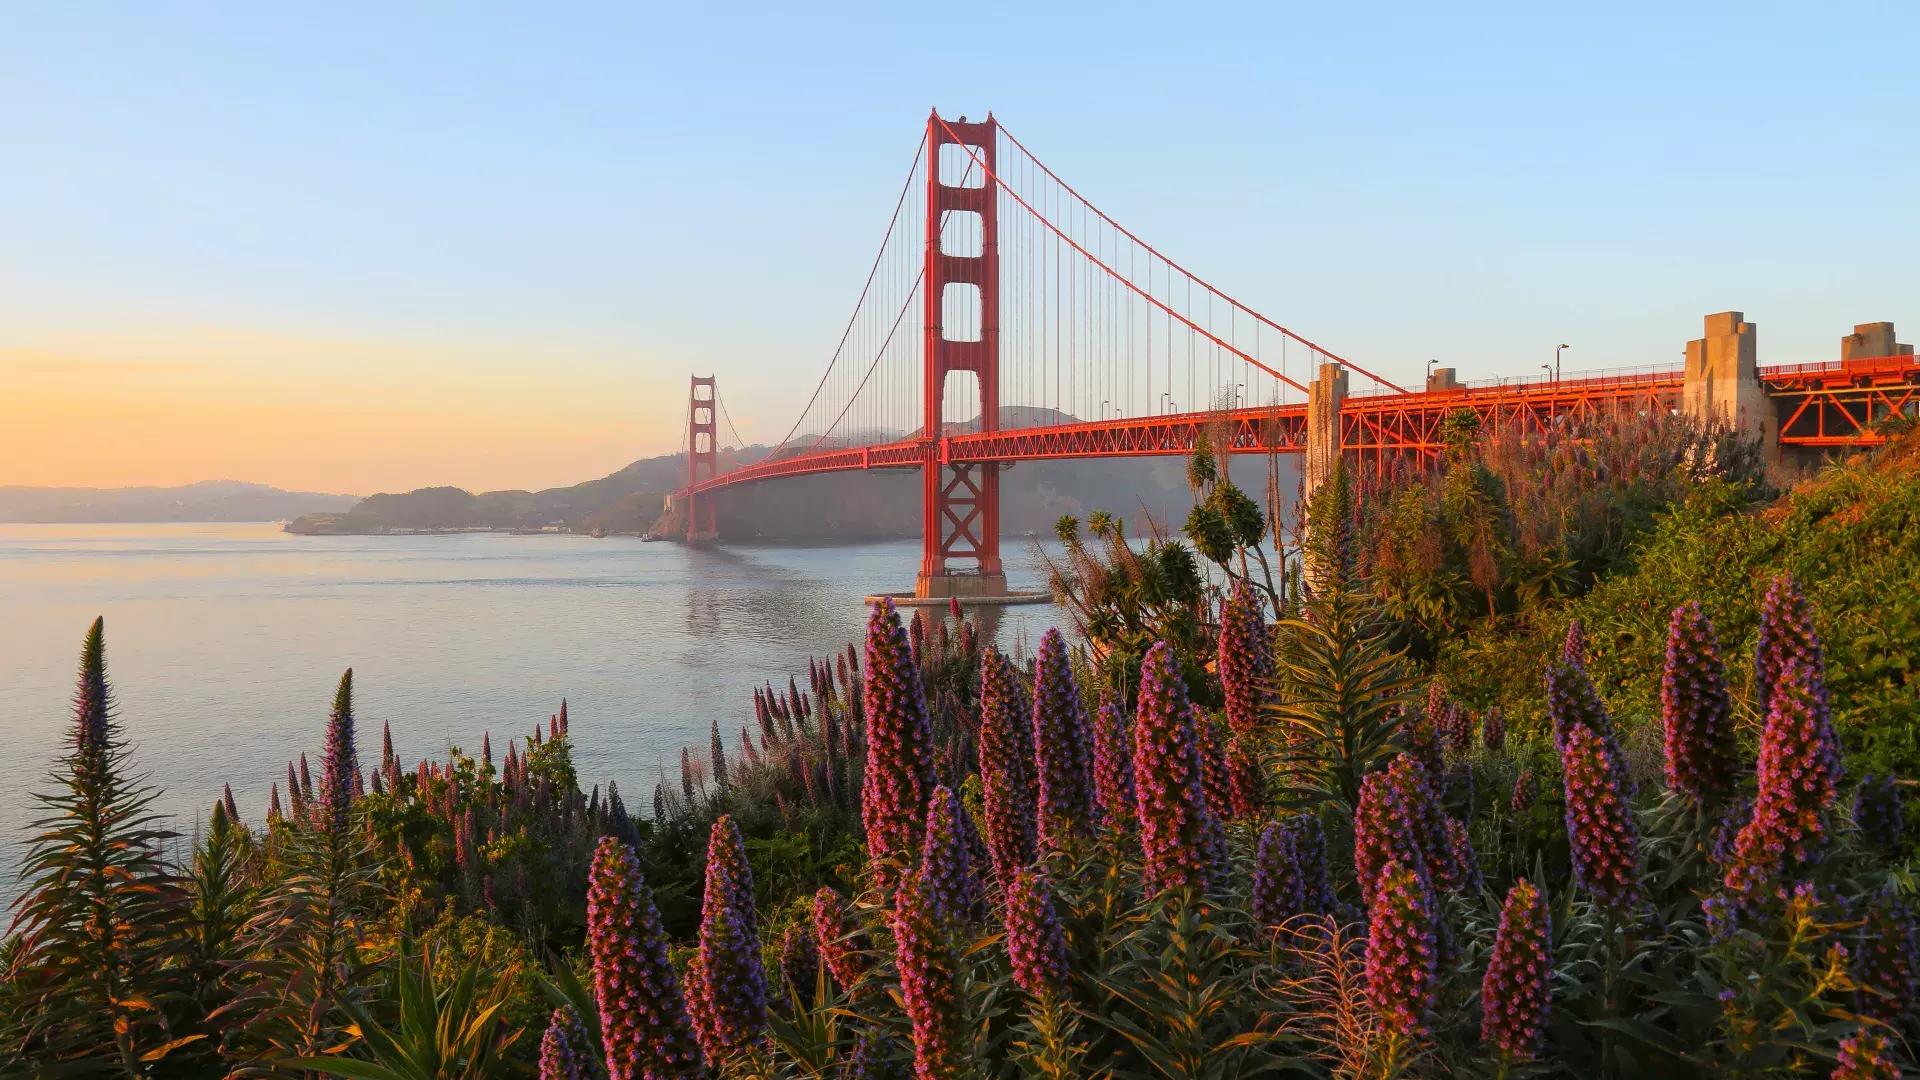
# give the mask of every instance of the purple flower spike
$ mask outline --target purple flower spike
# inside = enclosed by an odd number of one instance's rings
[[[1365,967],[1367,996],[1386,1030],[1405,1038],[1427,1034],[1427,1017],[1437,989],[1437,921],[1435,901],[1425,878],[1418,870],[1394,860],[1381,871],[1370,907],[1369,930]]]
[[[1916,998],[1920,998],[1920,940],[1911,911],[1890,889],[1870,899],[1854,950],[1857,1011],[1876,1019],[1896,1024],[1912,1012]]]
[[[328,722],[319,796],[314,811],[319,825],[335,833],[344,831],[348,822],[348,809],[353,796],[353,779],[357,766],[355,743],[355,726],[352,708],[352,670],[348,669],[341,677]]]
[[[1517,880],[1506,897],[1495,942],[1482,982],[1482,1039],[1504,1058],[1511,1061],[1530,1061],[1538,1054],[1550,1006],[1551,936],[1548,908],[1539,890],[1524,878]]]
[[[1356,881],[1364,903],[1371,903],[1381,874],[1391,862],[1420,869],[1424,865],[1422,844],[1414,831],[1414,823],[1397,787],[1387,771],[1377,771],[1363,777],[1354,815],[1354,861]]]
[[[706,868],[704,898],[699,935],[699,978],[689,990],[698,1000],[694,1014],[702,1048],[710,1061],[726,1061],[765,1041],[768,991],[761,958],[751,872],[746,857],[743,839],[731,815],[721,815],[711,826]]]
[[[1589,653],[1587,640],[1581,620],[1576,619],[1571,621],[1564,639],[1561,657],[1562,662],[1583,667],[1587,665]]]
[[[1007,893],[1006,906],[1006,943],[1015,982],[1030,996],[1037,999],[1064,993],[1067,986],[1067,959],[1064,934],[1058,918],[1052,888],[1044,873],[1028,866],[1017,873]]]
[[[1904,813],[1899,790],[1893,777],[1884,775],[1870,775],[1863,778],[1856,789],[1852,817],[1864,843],[1883,852],[1897,852],[1903,844]]]
[[[1757,770],[1758,782],[1752,816],[1736,838],[1734,855],[1725,879],[1727,888],[1744,896],[1787,870],[1813,862],[1821,855],[1827,836],[1826,815],[1836,798],[1841,771],[1837,743],[1830,722],[1826,690],[1815,668],[1798,662],[1789,664],[1777,679],[1761,740]]]
[[[1576,881],[1602,906],[1619,911],[1631,907],[1638,897],[1637,832],[1615,772],[1614,761],[1605,742],[1582,722],[1575,721],[1564,731],[1565,817]]]
[[[1447,857],[1439,863],[1446,870],[1446,881],[1435,883],[1448,892],[1477,892],[1483,887],[1483,878],[1467,827],[1457,818],[1445,817],[1444,822],[1444,833],[1447,849]]]
[[[1094,717],[1095,777],[1096,792],[1101,813],[1106,823],[1130,828],[1136,812],[1130,725],[1117,703],[1110,699],[1102,702]]]
[[[1272,674],[1272,659],[1262,605],[1247,580],[1238,579],[1221,605],[1216,668],[1224,691],[1228,727],[1237,734],[1249,733],[1257,726],[1269,694],[1268,687]]]
[[[1522,769],[1516,777],[1510,800],[1510,811],[1513,816],[1518,817],[1525,814],[1533,806],[1534,794],[1534,777],[1531,769]]]
[[[1306,886],[1302,876],[1296,844],[1296,834],[1289,824],[1271,822],[1261,830],[1255,854],[1250,902],[1251,913],[1257,923],[1270,927],[1277,926],[1307,910]]]
[[[552,1011],[549,1024],[541,1039],[539,1059],[539,1080],[593,1080],[595,1073],[591,1043],[587,1032],[577,1012],[571,1007],[563,1006]]]
[[[1332,886],[1328,863],[1326,838],[1324,828],[1319,818],[1311,813],[1296,815],[1288,821],[1287,826],[1303,889],[1303,910],[1310,913],[1334,914],[1340,906]]]
[[[1202,765],[1186,689],[1169,645],[1155,642],[1143,659],[1134,733],[1134,768],[1143,859],[1143,886],[1150,895],[1174,888],[1207,889],[1213,861],[1213,835],[1217,830],[1202,787]]]
[[[1563,661],[1549,666],[1546,676],[1547,709],[1557,748],[1564,755],[1565,731],[1574,723],[1582,724],[1609,744],[1613,743],[1614,733],[1611,720],[1583,666]]]
[[[813,1001],[821,967],[821,957],[813,934],[809,928],[799,923],[788,925],[782,937],[779,965],[783,981],[792,997],[803,1004]]]
[[[1447,753],[1455,757],[1465,756],[1471,749],[1473,730],[1473,715],[1456,703],[1449,702],[1439,717],[1436,726]]]
[[[924,704],[922,679],[891,600],[883,597],[872,609],[867,628],[863,694],[867,749],[861,808],[869,857],[881,882],[888,882],[899,870],[909,864],[925,827],[926,802],[932,788],[932,732]]]
[[[1042,636],[1036,660],[1032,725],[1038,788],[1037,822],[1039,847],[1048,851],[1061,849],[1069,835],[1087,831],[1093,806],[1093,784],[1087,727],[1078,691],[1075,686],[1064,640],[1057,629],[1049,629]]]
[[[1006,658],[990,648],[984,655],[981,673],[981,715],[978,738],[986,843],[997,881],[1004,886],[1018,869],[1038,857],[1033,819],[1035,811],[1030,757],[1024,756],[1014,674]]]
[[[1264,772],[1248,745],[1248,740],[1236,734],[1229,737],[1225,752],[1231,816],[1234,820],[1241,821],[1259,818],[1265,814],[1268,800]]]
[[[902,1000],[911,1025],[916,1077],[920,1080],[940,1080],[963,1075],[970,1056],[965,1041],[967,1018],[961,996],[959,931],[951,910],[943,910],[934,898],[926,878],[916,873],[900,888],[889,920],[894,934]]]
[[[1396,755],[1387,769],[1363,778],[1359,803],[1355,812],[1355,875],[1364,900],[1370,904],[1378,876],[1389,862],[1396,861],[1417,872],[1432,885],[1432,873],[1448,855],[1442,814],[1424,766],[1410,753]]]
[[[1831,1074],[1832,1080],[1898,1080],[1902,1072],[1890,1056],[1889,1039],[1883,1031],[1864,1026],[1843,1039],[1840,1043],[1836,1066]]]
[[[1754,705],[1762,711],[1771,708],[1774,689],[1789,667],[1797,664],[1811,668],[1815,677],[1824,684],[1824,651],[1814,628],[1810,605],[1790,574],[1780,574],[1772,583],[1760,606],[1754,675]]]
[[[965,812],[956,794],[945,785],[935,787],[931,801],[919,875],[926,880],[930,900],[962,921],[969,921],[984,908],[985,894],[970,864],[971,858],[964,825]]]
[[[867,969],[865,934],[850,924],[842,897],[832,887],[824,886],[815,895],[812,910],[812,921],[815,939],[820,954],[835,982],[843,992],[850,991],[862,979]]]
[[[1218,724],[1215,720],[1195,709],[1192,718],[1193,726],[1197,736],[1202,765],[1201,779],[1209,810],[1216,818],[1231,815],[1232,795],[1228,763]]]
[[[587,934],[609,1080],[652,1080],[658,1078],[694,1080],[704,1074],[702,1060],[673,965],[668,959],[666,936],[634,851],[614,838],[602,837],[594,855],[587,898]]]
[[[1671,788],[1697,801],[1728,790],[1732,785],[1736,763],[1730,701],[1718,641],[1712,625],[1696,602],[1689,602],[1674,610],[1671,616],[1661,688],[1661,698],[1667,782]]]

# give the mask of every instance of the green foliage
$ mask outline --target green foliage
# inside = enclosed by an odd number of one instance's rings
[[[1163,640],[1172,643],[1190,684],[1206,695],[1205,664],[1210,657],[1212,637],[1209,597],[1193,548],[1155,532],[1146,538],[1143,548],[1137,551],[1125,537],[1123,522],[1098,512],[1090,518],[1089,530],[1097,544],[1080,541],[1076,530],[1062,530],[1075,536],[1060,563],[1048,558],[1049,583],[1056,598],[1066,607],[1082,638],[1089,643],[1105,684],[1129,700],[1137,689],[1141,660],[1154,642]],[[1218,704],[1217,691],[1205,704]]]
[[[1336,910],[1257,927],[1246,911],[1259,818],[1226,826],[1216,891],[1145,898],[1134,823],[1115,819],[1044,857],[1068,951],[1064,987],[1031,998],[1017,986],[997,918],[967,914],[954,994],[978,1076],[1452,1076],[1821,1075],[1872,1003],[1900,1048],[1920,1035],[1907,986],[1867,986],[1868,931],[1916,895],[1913,856],[1868,847],[1838,807],[1828,811],[1827,852],[1783,890],[1727,905],[1715,849],[1744,812],[1736,798],[1701,806],[1662,790],[1656,694],[1668,611],[1698,598],[1718,623],[1739,691],[1759,592],[1775,571],[1793,571],[1813,603],[1849,770],[1920,774],[1910,657],[1920,636],[1920,494],[1913,437],[1874,460],[1840,466],[1758,513],[1735,448],[1683,439],[1661,423],[1590,428],[1552,448],[1485,435],[1464,414],[1446,421],[1443,470],[1371,491],[1340,467],[1312,502],[1300,579],[1274,601],[1275,687],[1267,724],[1251,735],[1285,800],[1320,817]],[[581,793],[562,717],[499,771],[457,750],[414,774],[383,761],[384,790],[355,799],[342,828],[278,819],[256,833],[219,810],[175,866],[116,737],[74,740],[36,841],[21,922],[0,947],[0,1052],[48,1075],[459,1077],[528,1072],[551,1005],[572,1006],[598,1041],[599,1021],[580,944],[586,852],[603,832],[636,846],[681,961],[697,915],[708,822],[732,813],[747,839],[764,951],[808,917],[808,897],[823,883],[842,890],[867,971],[844,989],[827,976],[776,997],[768,1043],[722,1075],[839,1078],[859,1055],[897,1073],[911,1053],[884,894],[866,872],[857,808],[862,723],[857,671],[827,668],[714,777],[689,759],[679,783],[659,785],[649,820],[629,816],[616,791]],[[1201,512],[1180,542],[1154,533],[1135,548],[1110,514],[1059,524],[1069,552],[1054,581],[1090,646],[1074,665],[1082,696],[1131,691],[1140,652],[1161,636],[1173,641],[1195,701],[1214,701],[1211,576],[1268,582],[1257,549],[1266,521],[1205,451],[1189,463]],[[1362,778],[1416,741],[1435,769],[1437,811],[1456,823],[1422,835],[1421,857],[1440,860],[1435,835],[1470,844],[1471,874],[1437,870],[1436,988],[1422,1033],[1390,1034],[1372,1015],[1347,816]],[[1626,746],[1643,900],[1626,912],[1596,908],[1572,882],[1559,764],[1542,732],[1541,670],[1573,616],[1586,624],[1594,678]],[[1541,1062],[1497,1061],[1478,1038],[1480,988],[1506,888],[1523,875],[1546,891],[1553,951],[1552,1011]],[[975,629],[935,618],[915,628],[939,769],[979,812],[970,714],[979,692]],[[1417,674],[1400,643],[1438,651],[1451,697],[1471,708],[1505,707],[1507,741],[1411,739],[1407,719],[1432,720],[1405,700]],[[82,696],[110,721],[98,625],[83,656]],[[1426,576],[1389,579],[1382,551]]]
[[[1358,563],[1396,627],[1394,637],[1417,658],[1427,660],[1468,631],[1521,615],[1543,602],[1577,596],[1624,563],[1635,541],[1649,531],[1662,511],[1685,500],[1701,482],[1718,477],[1751,499],[1766,495],[1757,444],[1676,416],[1623,411],[1563,417],[1548,434],[1511,428],[1483,432],[1475,414],[1462,410],[1443,421],[1444,452],[1439,469],[1404,470],[1371,484],[1357,511]]]
[[[1276,640],[1276,693],[1268,711],[1273,719],[1291,801],[1308,804],[1330,801],[1349,813],[1357,802],[1361,778],[1381,765],[1398,747],[1397,709],[1416,676],[1386,641],[1378,609],[1365,582],[1358,577],[1340,524],[1350,518],[1350,492],[1344,467],[1336,466],[1332,477],[1313,498],[1308,511],[1312,523],[1308,556],[1316,576],[1302,616],[1283,620],[1272,629]]]
[[[1668,618],[1676,596],[1696,598],[1713,622],[1728,657],[1751,656],[1756,641],[1758,605],[1768,582],[1780,572],[1791,573],[1809,598],[1826,653],[1836,728],[1857,770],[1909,777],[1920,775],[1920,729],[1889,718],[1920,715],[1920,534],[1920,476],[1912,436],[1875,457],[1834,465],[1764,509],[1750,509],[1745,487],[1713,477],[1696,484],[1685,500],[1664,513],[1632,552],[1629,564],[1579,599],[1530,609],[1503,632],[1453,640],[1441,655],[1440,672],[1476,707],[1499,705],[1520,733],[1538,733],[1545,716],[1544,686],[1536,675],[1574,618],[1587,628],[1594,681],[1632,724],[1656,716]],[[1761,715],[1759,702],[1740,702],[1750,733]]]
[[[499,1021],[509,1002],[510,980],[493,978],[491,988],[483,988],[483,961],[472,957],[448,977],[447,959],[432,945],[419,949],[403,936],[378,994],[378,1010],[349,1003],[342,1006],[361,1036],[360,1058],[303,1056],[284,1063],[353,1080],[476,1080],[499,1075],[506,1065],[506,1053],[526,1032],[521,1028],[509,1028]]]
[[[42,809],[20,873],[27,887],[15,904],[6,995],[23,1020],[3,1054],[61,1063],[73,1071],[135,1076],[179,1048],[204,1037],[176,1023],[191,1012],[176,971],[187,907],[177,874],[164,855],[164,846],[175,837],[150,809],[158,791],[129,776],[130,754],[122,738],[106,671],[103,620],[94,621],[83,644],[69,747],[48,781],[56,792],[32,796]]]

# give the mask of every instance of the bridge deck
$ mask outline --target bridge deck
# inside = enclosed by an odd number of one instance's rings
[[[1232,453],[1300,453],[1306,449],[1306,405],[1295,403],[946,435],[938,439],[909,438],[877,445],[835,448],[764,460],[714,476],[683,491],[696,494],[778,478],[852,470],[918,468],[925,465],[1099,457],[1165,456],[1189,453],[1203,434]],[[1473,408],[1486,422],[1545,428],[1558,417],[1637,401],[1651,408],[1676,408],[1684,378],[1679,368],[1520,380],[1408,393],[1384,392],[1346,397],[1341,410],[1342,450],[1367,455],[1439,452],[1441,422],[1456,409]],[[1920,402],[1920,362],[1908,355],[1760,368],[1759,375],[1770,396],[1781,403],[1780,444],[1817,448],[1871,445],[1883,440],[1872,425],[1884,416],[1911,412]]]

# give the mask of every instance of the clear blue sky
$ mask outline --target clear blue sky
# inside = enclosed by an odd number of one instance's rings
[[[0,483],[183,480],[219,475],[357,492],[443,481],[478,487],[569,483],[676,445],[687,373],[712,371],[747,437],[777,437],[825,364],[930,107],[978,116],[990,108],[1043,158],[1134,230],[1254,306],[1384,373],[1416,378],[1429,356],[1475,377],[1531,371],[1566,340],[1574,368],[1673,361],[1706,312],[1738,307],[1759,324],[1762,362],[1829,358],[1852,323],[1889,318],[1920,332],[1920,6],[1667,4],[1098,6],[892,4],[870,8],[706,5],[331,5],[306,13],[238,4],[16,6],[0,17],[0,365],[23,375],[28,394],[1,395]],[[113,439],[167,440],[153,416],[190,428],[160,453],[133,454]]]

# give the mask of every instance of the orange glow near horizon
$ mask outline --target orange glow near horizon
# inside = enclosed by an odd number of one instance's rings
[[[180,484],[217,479],[253,481],[287,489],[360,495],[444,484],[479,490],[556,487],[603,476],[640,457],[672,451],[679,443],[685,379],[654,375],[670,365],[623,358],[575,343],[533,344],[345,341],[204,328],[127,338],[103,333],[0,346],[0,485],[103,487]]]

